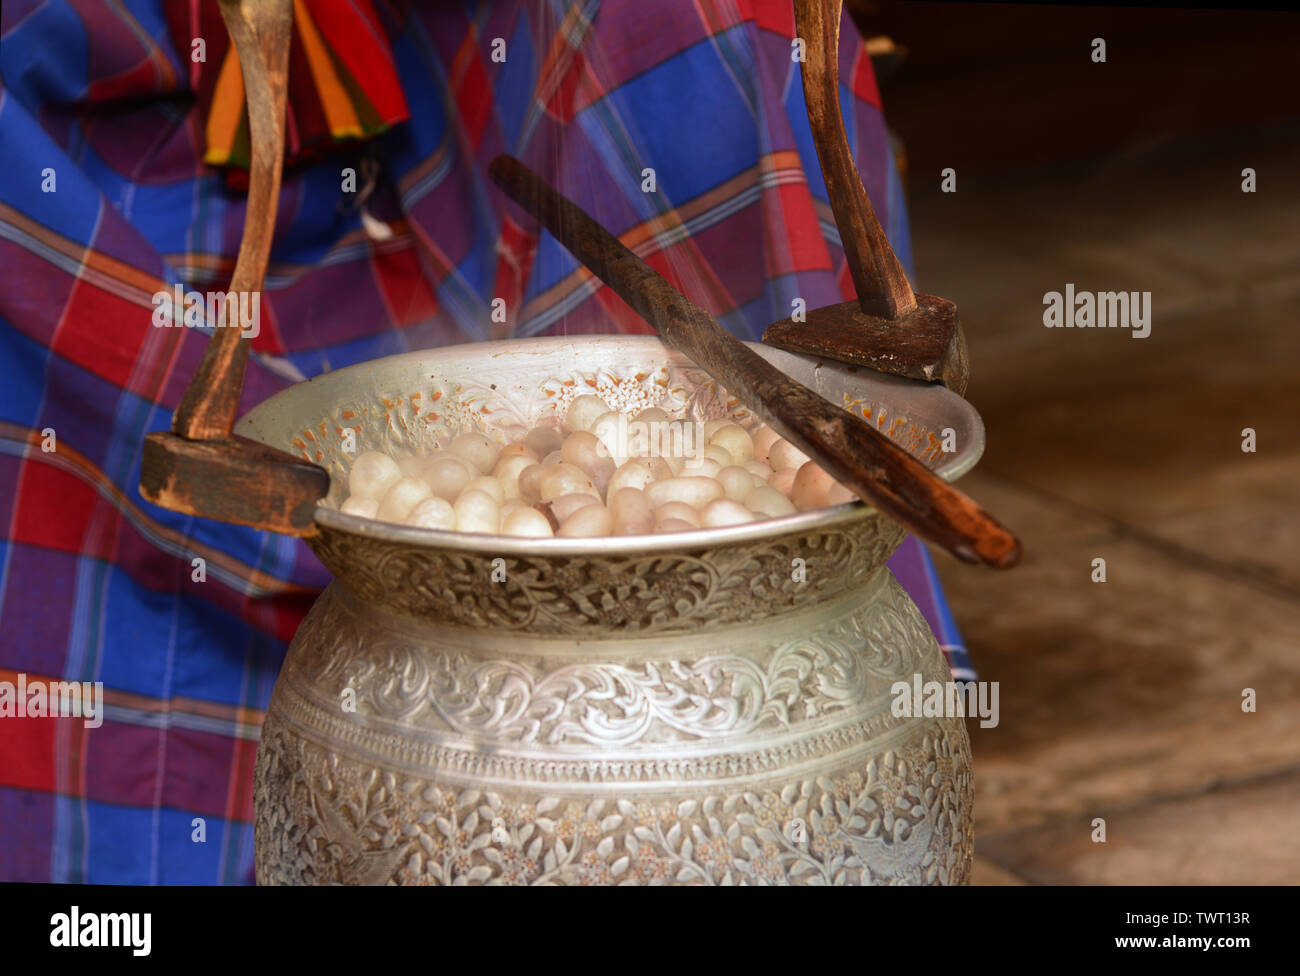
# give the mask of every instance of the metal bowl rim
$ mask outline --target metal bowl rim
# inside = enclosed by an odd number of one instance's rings
[[[879,514],[874,507],[860,501],[727,527],[662,534],[581,538],[517,537],[430,529],[388,523],[347,514],[324,505],[318,505],[312,518],[322,528],[377,540],[440,549],[450,549],[498,555],[535,556],[601,556],[667,552],[750,544],[784,536],[838,527]],[[523,346],[545,351],[545,347],[571,344],[585,336],[549,336],[466,343],[391,355],[330,371],[327,376],[372,370],[383,364],[391,365],[407,360],[434,360],[461,357],[468,351],[485,355],[518,351]],[[967,412],[976,435],[975,444],[934,469],[936,474],[951,483],[974,467],[983,453],[986,437],[981,417],[968,400],[941,386],[879,374],[871,378],[940,391],[953,399],[954,410]],[[590,338],[656,346],[682,359],[687,358],[654,335],[594,334]],[[241,425],[279,399],[322,377],[313,377],[278,392],[247,412],[240,420]],[[836,366],[843,365],[805,355],[809,361]],[[745,342],[757,350],[772,349],[757,342]]]

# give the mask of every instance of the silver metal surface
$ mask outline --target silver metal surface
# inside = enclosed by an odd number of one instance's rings
[[[967,735],[961,718],[893,714],[896,682],[948,680],[947,664],[924,619],[883,565],[904,535],[899,526],[861,503],[723,529],[647,537],[527,540],[406,528],[341,515],[345,428],[355,430],[356,450],[426,451],[469,424],[505,438],[556,414],[576,395],[593,391],[624,410],[659,405],[694,419],[753,420],[707,376],[652,338],[592,336],[472,345],[393,357],[324,375],[271,398],[242,420],[236,431],[326,465],[337,483],[315,516],[322,532],[308,542],[336,577],[295,636],[268,712],[257,759],[257,873],[262,883],[719,884],[963,884],[972,856],[972,783]],[[832,401],[865,415],[949,479],[971,468],[983,448],[983,430],[975,410],[950,391],[811,360],[755,344],[755,350]],[[945,456],[936,445],[949,426],[959,450]]]

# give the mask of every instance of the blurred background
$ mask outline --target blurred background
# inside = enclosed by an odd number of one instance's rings
[[[886,115],[905,167],[918,288],[956,301],[969,341],[973,373],[968,393],[990,432],[986,455],[961,486],[1022,535],[1027,557],[1012,573],[981,572],[935,557],[981,679],[1000,682],[1000,724],[989,730],[969,721],[976,767],[977,883],[1279,883],[1300,881],[1300,433],[1300,148],[1300,16],[1286,13],[850,1],[849,6],[875,51]],[[1069,282],[1079,290],[1151,291],[1152,334],[1043,328],[1043,296]],[[941,170],[956,170],[956,193],[940,192]],[[1093,559],[1106,559],[1107,582],[1091,582]],[[1242,192],[1243,168],[1256,171],[1257,192]],[[1106,63],[1090,59],[1096,37],[1106,40]],[[1241,450],[1246,427],[1256,430],[1257,452]],[[1246,688],[1257,692],[1257,712],[1241,709]],[[1095,818],[1106,820],[1106,843],[1093,842]]]

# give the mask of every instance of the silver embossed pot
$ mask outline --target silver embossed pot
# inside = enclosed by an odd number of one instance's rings
[[[897,681],[949,679],[944,657],[918,611],[884,565],[904,531],[862,503],[726,528],[648,537],[536,540],[439,532],[367,521],[338,512],[351,430],[356,450],[420,451],[469,424],[491,432],[530,427],[563,411],[574,396],[595,391],[620,410],[657,405],[697,418],[753,419],[703,372],[651,337],[591,336],[484,343],[396,356],[326,374],[273,396],[242,419],[235,432],[310,458],[329,468],[335,487],[315,514],[320,533],[308,541],[336,579],[312,608],[293,641],[266,716],[256,766],[256,860],[259,883],[557,883],[810,884],[965,883],[972,855],[972,785],[968,738],[960,718],[895,717],[891,687]],[[949,480],[972,468],[983,448],[983,426],[972,407],[952,392],[754,345],[754,350],[828,399],[868,418]],[[954,429],[958,451],[941,453],[943,429]]]

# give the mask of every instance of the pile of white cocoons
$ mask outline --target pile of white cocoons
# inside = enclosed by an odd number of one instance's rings
[[[433,529],[523,537],[562,537],[633,536],[729,526],[855,501],[857,497],[767,425],[751,430],[722,419],[702,423],[672,419],[659,407],[621,415],[595,395],[575,398],[561,426],[539,426],[505,445],[479,432],[464,432],[430,455],[395,457],[376,451],[361,453],[352,464],[348,476],[349,495],[340,511],[365,518]],[[618,452],[640,447],[626,456]]]

